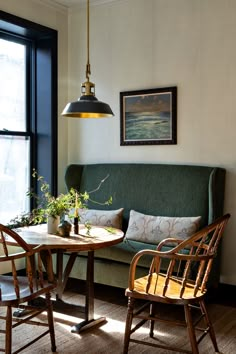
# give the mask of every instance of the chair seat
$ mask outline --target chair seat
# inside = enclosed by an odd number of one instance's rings
[[[44,288],[41,288],[39,284],[38,286],[34,283],[34,288],[30,292],[28,278],[23,276],[18,277],[19,287],[19,297],[16,296],[16,293],[14,284],[12,276],[6,276],[0,275],[0,279],[2,299],[0,300],[0,304],[1,306],[5,306],[13,302],[15,302],[15,304],[19,304],[27,301],[32,298],[32,293],[34,294],[33,298],[36,298],[42,294],[45,293],[45,289],[46,287],[49,291],[55,288],[55,284],[51,284],[44,281]]]
[[[160,273],[158,274],[153,272],[151,280],[147,276],[139,278],[134,281],[134,289],[131,291],[128,288],[125,295],[130,296],[130,292],[133,297],[141,298],[143,297],[147,298],[147,295],[152,301],[152,295],[157,302],[157,297],[161,298],[166,302],[170,302],[181,303],[192,300],[194,302],[195,299],[201,297],[206,293],[198,290],[195,296],[194,294],[194,282],[188,281],[185,285],[183,294],[181,298],[180,297],[182,286],[182,279],[172,276],[169,280],[169,282],[164,296],[164,290],[166,279],[166,275]],[[147,293],[146,287],[147,289],[148,279],[150,283],[150,286]]]

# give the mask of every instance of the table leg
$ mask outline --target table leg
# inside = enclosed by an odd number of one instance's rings
[[[86,283],[86,289],[85,310],[85,320],[80,323],[75,325],[71,328],[71,332],[74,333],[78,333],[82,331],[86,330],[92,327],[100,325],[106,323],[106,319],[105,317],[101,317],[97,319],[94,319],[94,251],[89,251],[88,254],[87,262]]]
[[[70,253],[69,259],[63,272],[63,252],[62,250],[58,250],[57,252],[57,256],[56,271],[58,284],[57,288],[57,292],[56,296],[57,300],[62,300],[63,293],[67,283],[70,273],[72,269],[78,253],[76,252],[74,252]]]
[[[63,280],[63,253],[61,250],[57,250],[56,266],[57,282],[57,288],[56,299],[58,300],[62,300],[62,296],[63,292],[62,288]]]

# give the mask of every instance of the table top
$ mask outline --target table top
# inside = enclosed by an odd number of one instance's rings
[[[35,246],[40,245],[44,245],[51,249],[62,249],[66,251],[74,251],[72,252],[81,251],[90,251],[114,245],[122,241],[124,236],[123,231],[118,229],[106,227],[96,226],[91,226],[90,232],[88,236],[87,232],[87,228],[83,225],[79,223],[79,234],[77,235],[71,232],[69,237],[64,237],[57,235],[47,234],[47,224],[42,224],[40,225],[19,228],[15,230],[29,245]],[[15,241],[8,238],[7,243],[10,244],[15,245]]]

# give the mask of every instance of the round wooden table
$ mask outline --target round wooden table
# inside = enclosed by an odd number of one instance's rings
[[[88,235],[87,229],[84,225],[80,224],[79,227],[79,234],[75,235],[72,231],[69,237],[64,237],[57,235],[47,234],[47,224],[42,224],[33,226],[21,228],[14,230],[30,245],[35,246],[40,245],[44,245],[48,248],[53,249],[63,249],[69,252],[70,251],[74,252],[77,251],[93,251],[102,248],[111,246],[120,242],[123,240],[124,234],[121,230],[109,227],[93,226],[92,225]],[[8,243],[11,243],[9,238]]]
[[[41,245],[45,245],[45,247],[55,251],[57,255],[56,274],[58,282],[56,299],[62,309],[63,309],[63,303],[62,296],[73,265],[79,252],[84,251],[88,251],[87,264],[87,275],[86,277],[87,289],[85,297],[85,305],[82,310],[85,314],[85,320],[82,322],[73,326],[71,330],[72,332],[77,333],[96,325],[107,322],[104,317],[94,320],[94,251],[98,249],[111,246],[123,241],[124,234],[123,231],[114,228],[95,226],[92,225],[88,235],[88,229],[83,225],[79,224],[79,234],[75,235],[72,231],[69,237],[64,237],[47,233],[47,225],[44,224],[33,226],[20,228],[15,230],[28,244],[34,246]],[[69,258],[65,267],[63,265],[63,252],[69,252]],[[9,237],[7,241],[9,244],[16,245]]]

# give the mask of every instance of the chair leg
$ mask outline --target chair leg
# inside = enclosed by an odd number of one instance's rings
[[[199,354],[199,352],[194,328],[192,316],[190,307],[188,305],[184,305],[185,317],[188,332],[191,346],[193,354]]]
[[[209,329],[209,333],[212,341],[213,347],[214,345],[215,352],[219,352],[218,346],[217,343],[214,329],[208,313],[204,300],[202,300],[201,302],[200,300],[200,305],[203,316],[204,314],[204,319],[206,324]]]
[[[124,340],[123,354],[127,354],[128,352],[129,343],[130,339],[130,335],[132,323],[133,315],[134,303],[134,299],[132,298],[128,298],[128,305],[126,321],[125,331]]]
[[[5,354],[11,354],[12,348],[12,310],[11,306],[7,306],[6,315],[6,325],[5,342]]]
[[[156,321],[152,320],[150,322],[150,330],[149,335],[152,339],[154,336],[154,326],[155,322]],[[155,311],[154,310],[154,305],[152,302],[150,305],[150,316],[154,316]]]
[[[46,295],[47,311],[47,315],[49,328],[51,341],[51,348],[52,352],[56,352],[55,334],[54,327],[53,313],[53,309],[52,304],[51,297],[50,293],[47,293]]]

